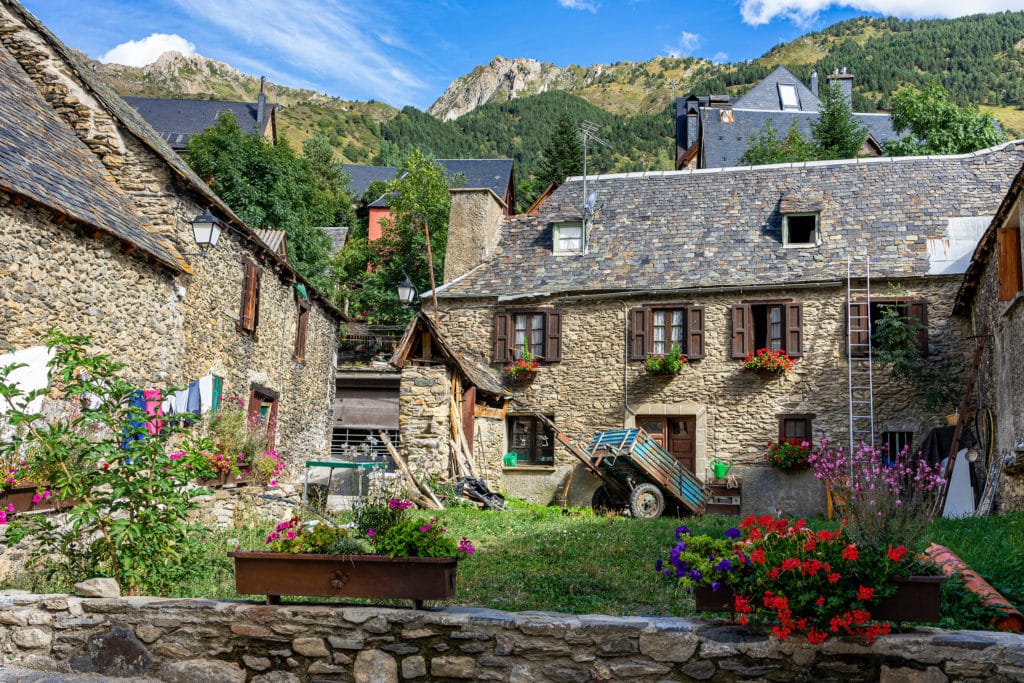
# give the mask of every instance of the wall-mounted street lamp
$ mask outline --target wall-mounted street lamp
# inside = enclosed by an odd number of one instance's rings
[[[409,307],[415,299],[417,293],[415,287],[411,281],[406,277],[402,282],[397,285],[397,292],[399,300],[404,307]]]
[[[224,224],[208,211],[192,219],[191,223],[194,239],[197,245],[201,249],[199,253],[182,254],[185,256],[201,256],[205,258],[209,249],[215,247],[223,230]]]

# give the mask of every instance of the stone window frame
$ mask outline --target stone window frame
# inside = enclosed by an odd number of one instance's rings
[[[255,340],[258,339],[259,308],[260,298],[261,282],[263,271],[253,260],[246,258],[243,262],[243,282],[241,292],[241,301],[237,329],[241,332],[250,336]]]
[[[583,253],[583,248],[585,233],[585,224],[581,221],[564,221],[552,223],[552,251],[553,255],[578,255]],[[561,233],[563,228],[579,228],[579,238],[567,238],[569,239],[578,240],[579,247],[573,248],[563,248],[562,244],[564,239]]]
[[[820,212],[816,211],[804,211],[802,212],[791,212],[783,214],[782,227],[782,240],[784,248],[814,248],[822,245],[821,230]],[[809,230],[807,226],[802,226],[800,230],[807,231],[811,239],[803,241],[796,241],[791,238],[791,232],[790,219],[795,218],[807,218],[812,216],[814,220],[813,229]]]
[[[732,330],[731,345],[731,357],[741,359],[761,348],[772,348],[772,342],[778,339],[780,348],[791,358],[797,358],[803,356],[803,317],[802,304],[791,299],[775,299],[773,300],[745,300],[732,306],[731,311]],[[759,345],[757,331],[762,307],[766,318],[769,314],[768,309],[777,307],[781,312],[779,332],[777,337],[769,330],[765,331],[765,344]],[[777,323],[766,319],[765,326],[770,326]]]
[[[705,354],[704,316],[705,308],[690,302],[668,302],[635,307],[629,311],[630,361],[643,361],[650,355],[655,354],[653,337],[655,314],[660,312],[668,316],[676,312],[682,312],[683,316],[682,340],[665,340],[673,343],[680,341],[680,351],[690,360],[701,360]],[[666,344],[666,353],[671,350],[670,344]]]
[[[509,452],[514,451],[518,455],[516,467],[554,467],[554,446],[555,442],[554,433],[552,429],[532,414],[509,414],[506,418],[506,433]],[[528,450],[525,454],[515,445],[514,436],[516,422],[528,424],[527,435],[529,441]],[[542,434],[548,436],[548,443],[544,445],[538,445],[538,439]],[[554,415],[546,414],[549,420],[554,420]]]
[[[515,344],[516,318],[520,316],[543,316],[542,325],[542,354],[534,353],[534,359],[545,364],[561,361],[561,312],[548,308],[523,308],[497,312],[494,317],[492,327],[492,361],[496,363],[506,363],[516,360],[521,354]],[[531,327],[527,327],[527,334],[535,330]]]
[[[784,413],[777,415],[778,423],[778,434],[780,441],[794,439],[803,439],[809,442],[813,443],[813,421],[817,415],[813,413]],[[802,429],[796,428],[802,424]]]

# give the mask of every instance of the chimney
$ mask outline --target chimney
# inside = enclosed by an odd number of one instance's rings
[[[266,98],[264,93],[265,81],[266,81],[265,76],[261,76],[260,85],[260,91],[258,97],[256,121],[256,128],[259,135],[263,136],[264,132],[264,126],[266,102]]]
[[[813,95],[817,97],[819,93],[819,86],[818,73],[816,69],[811,72],[810,78],[810,89]]]
[[[454,188],[449,191],[451,200],[443,281],[448,282],[462,275],[493,255],[497,247],[506,219],[506,208],[502,199],[486,188]]]
[[[847,72],[847,67],[844,66],[840,69],[836,69],[831,75],[827,76],[828,84],[839,88],[848,106],[852,109],[853,75]]]

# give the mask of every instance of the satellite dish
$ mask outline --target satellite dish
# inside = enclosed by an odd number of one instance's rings
[[[590,192],[586,198],[584,204],[584,211],[586,215],[592,215],[594,212],[594,208],[597,196],[597,190]]]

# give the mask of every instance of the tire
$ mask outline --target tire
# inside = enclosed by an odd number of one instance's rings
[[[595,513],[601,515],[622,508],[615,505],[606,487],[602,484],[593,493],[591,505],[592,509]]]
[[[649,483],[644,483],[635,487],[630,496],[629,508],[633,518],[655,519],[661,516],[665,509],[665,498],[663,493],[657,485]]]

